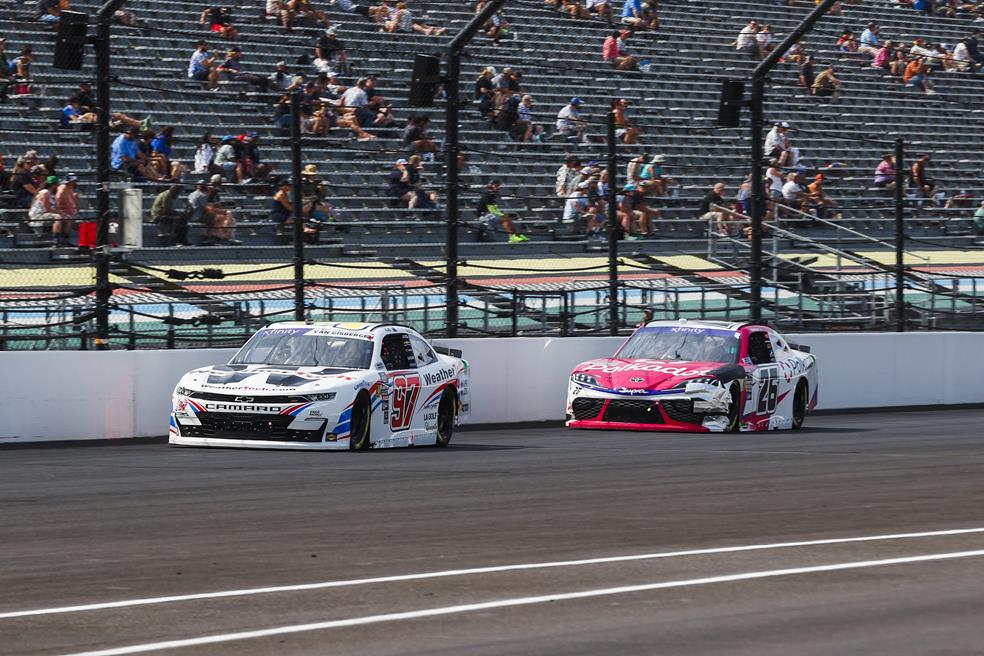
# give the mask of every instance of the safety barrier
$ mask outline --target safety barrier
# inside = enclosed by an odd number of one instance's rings
[[[235,351],[230,349],[164,351],[60,352],[0,352],[0,443],[40,441],[146,437],[165,435],[171,390],[183,373],[195,367],[227,361]],[[820,366],[819,409],[945,405],[984,402],[984,333],[860,333],[788,335],[792,342],[811,346]],[[439,344],[461,349],[472,366],[472,423],[509,423],[563,419],[567,378],[573,366],[583,360],[611,355],[621,338],[584,337],[580,338],[526,338],[437,340]]]

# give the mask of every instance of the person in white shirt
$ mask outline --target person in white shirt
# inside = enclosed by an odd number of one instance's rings
[[[576,137],[578,142],[583,142],[585,133],[586,122],[580,118],[580,111],[581,99],[577,97],[573,97],[568,104],[558,112],[557,116],[556,127],[557,133],[565,137]]]
[[[965,39],[961,39],[956,45],[952,54],[952,59],[956,66],[956,70],[965,71],[971,66],[971,59],[968,47]]]
[[[806,200],[807,195],[798,183],[798,175],[794,172],[790,172],[787,177],[787,182],[783,185],[782,192],[783,200],[786,205],[793,208],[802,210],[803,204]]]
[[[756,37],[759,30],[757,22],[753,20],[748,23],[739,33],[737,38],[733,43],[737,51],[745,53],[757,59],[759,58],[760,54],[758,43]]]
[[[771,131],[767,134],[765,142],[765,151],[767,156],[778,159],[780,166],[792,167],[796,165],[799,159],[799,148],[793,147],[787,136],[787,131],[790,126],[788,122],[783,121],[775,123]]]
[[[209,54],[206,41],[198,41],[196,48],[189,61],[187,76],[188,80],[207,81],[210,89],[215,88],[218,84],[218,74],[215,64],[216,57]]]

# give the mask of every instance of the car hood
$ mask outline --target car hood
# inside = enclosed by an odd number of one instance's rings
[[[378,377],[377,373],[366,370],[348,370],[320,367],[301,367],[270,365],[218,365],[195,370],[185,375],[182,379],[180,385],[193,390],[220,393],[266,393],[270,394],[301,393],[350,386],[354,383],[370,377]]]
[[[606,358],[593,360],[579,364],[572,373],[584,373],[595,377],[598,387],[615,390],[655,390],[670,389],[685,380],[703,376],[722,367],[722,363],[710,362],[656,360],[635,359]]]

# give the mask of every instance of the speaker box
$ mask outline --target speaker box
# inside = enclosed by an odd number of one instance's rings
[[[433,105],[434,97],[441,80],[440,73],[440,58],[436,56],[417,54],[414,61],[414,66],[409,90],[408,105],[414,107],[428,107]]]
[[[88,14],[70,11],[63,11],[59,22],[56,39],[53,66],[58,69],[73,70],[80,70],[83,66],[84,55],[87,32]]]
[[[742,106],[744,93],[744,82],[736,80],[724,80],[720,98],[717,125],[721,127],[739,127]]]

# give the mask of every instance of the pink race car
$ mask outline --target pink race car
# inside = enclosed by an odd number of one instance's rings
[[[802,427],[807,414],[816,407],[818,396],[818,373],[816,360],[807,347],[791,344],[774,329],[761,324],[679,320],[675,321],[652,321],[638,328],[611,358],[591,360],[578,365],[570,377],[567,404],[567,426],[574,428],[708,432],[759,431]]]

